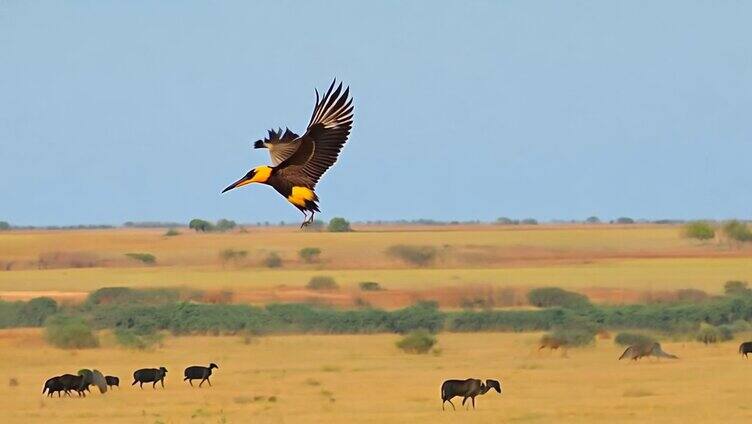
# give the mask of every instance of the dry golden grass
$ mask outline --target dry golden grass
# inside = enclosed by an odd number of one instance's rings
[[[238,298],[258,301],[287,300],[290,289],[301,288],[315,275],[331,275],[344,290],[355,290],[361,281],[377,281],[395,296],[394,307],[415,297],[398,291],[432,291],[437,294],[446,288],[481,286],[526,290],[531,287],[553,285],[586,292],[597,301],[630,301],[641,295],[627,291],[661,291],[695,288],[718,294],[726,280],[752,280],[752,247],[732,248],[722,243],[699,243],[680,237],[681,229],[674,226],[544,225],[525,227],[484,226],[400,227],[365,226],[353,233],[317,233],[288,228],[250,228],[248,232],[198,234],[185,230],[177,237],[165,237],[163,229],[129,229],[82,231],[16,231],[0,233],[0,288],[0,296],[8,299],[27,298],[29,292],[62,292],[60,300],[69,292],[77,292],[76,296],[105,286],[162,287],[180,286],[211,290],[229,290],[240,294]],[[395,244],[430,245],[439,251],[437,263],[423,268],[410,266],[386,255],[386,249]],[[308,264],[298,259],[297,252],[301,247],[317,247],[323,250],[320,263]],[[129,252],[149,252],[157,257],[157,266],[147,266],[124,257]],[[247,258],[221,263],[219,253],[224,249],[246,250]],[[264,267],[263,260],[269,252],[278,252],[284,260],[283,267],[272,269]],[[39,269],[39,259],[44,259],[43,269]],[[18,291],[28,292],[19,298]],[[290,299],[300,300],[296,293]]]
[[[395,335],[352,336],[280,336],[259,338],[247,345],[238,337],[195,337],[167,338],[163,347],[153,352],[130,351],[106,346],[96,350],[63,351],[45,346],[36,330],[0,331],[0,407],[5,423],[51,422],[62,423],[136,423],[351,422],[527,422],[534,423],[557,422],[587,423],[614,422],[743,422],[752,418],[747,383],[752,365],[736,354],[738,341],[709,347],[696,343],[663,343],[665,350],[681,357],[676,361],[648,359],[636,364],[616,360],[622,351],[609,340],[599,340],[596,347],[570,350],[566,358],[558,352],[536,352],[537,334],[439,334],[440,356],[403,354],[394,347]],[[84,367],[96,368],[121,377],[122,387],[104,395],[95,393],[86,398],[46,398],[40,394],[45,378]],[[459,411],[442,412],[438,389],[444,378],[500,378],[505,392],[500,396],[493,392],[478,398],[476,411],[464,411],[454,399]],[[181,381],[182,369],[187,365],[218,362],[213,388],[193,389]],[[164,365],[169,369],[165,390],[129,386],[134,368]],[[17,378],[19,385],[11,388],[9,378]]]

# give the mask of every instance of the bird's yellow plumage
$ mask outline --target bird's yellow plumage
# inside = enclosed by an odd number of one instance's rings
[[[306,207],[306,201],[314,201],[316,198],[314,191],[306,187],[298,186],[293,186],[291,195],[287,197],[288,201],[292,203],[301,207]]]

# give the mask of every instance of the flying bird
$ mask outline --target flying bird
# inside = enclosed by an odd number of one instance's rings
[[[299,136],[288,129],[269,130],[267,137],[254,143],[254,148],[265,148],[269,150],[272,166],[263,165],[253,168],[244,176],[224,189],[222,193],[252,183],[266,184],[272,187],[303,213],[304,219],[301,228],[313,222],[314,214],[320,211],[318,205],[319,200],[314,190],[320,178],[336,161],[342,148],[346,142],[352,127],[354,105],[347,86],[343,91],[342,82],[335,88],[336,78],[321,99],[316,89],[316,103],[308,127],[303,135]]]

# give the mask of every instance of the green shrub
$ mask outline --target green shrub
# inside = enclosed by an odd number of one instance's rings
[[[98,339],[86,322],[80,317],[72,317],[56,315],[48,319],[45,326],[45,336],[47,341],[54,346],[65,349],[72,349],[93,348],[99,345]]]
[[[601,222],[599,218],[595,216],[590,216],[584,221],[587,223],[592,224],[596,224]]]
[[[171,237],[180,235],[181,233],[177,230],[173,228],[169,228],[165,233],[164,236]]]
[[[127,253],[124,255],[129,258],[140,262],[148,265],[152,265],[156,263],[156,258],[153,254],[147,253]]]
[[[378,282],[375,282],[367,281],[365,282],[361,282],[359,283],[359,287],[361,291],[382,291],[383,289]]]
[[[724,291],[726,295],[733,296],[744,296],[752,294],[752,290],[748,289],[748,283],[744,281],[733,280],[727,281],[724,285]]]
[[[426,266],[431,264],[435,261],[437,254],[437,249],[432,246],[400,245],[392,245],[387,250],[387,254],[391,256],[417,266]]]
[[[520,223],[524,225],[538,225],[538,221],[535,219],[531,218],[527,218],[520,221]]]
[[[727,324],[732,333],[746,332],[751,330],[752,329],[752,325],[747,321],[743,320],[736,320],[731,323],[732,324]]]
[[[700,327],[695,336],[696,340],[705,344],[712,344],[733,339],[733,335],[728,327],[717,327],[707,323],[701,323]]]
[[[135,289],[124,287],[105,287],[92,292],[88,295],[86,303],[90,307],[96,305],[127,304],[162,304],[175,302],[179,300],[180,296],[179,290],[170,288],[148,289]]]
[[[139,332],[130,329],[118,328],[114,332],[117,343],[123,347],[141,350],[150,349],[160,344],[163,338],[163,337],[160,333],[154,332],[143,334],[139,334]]]
[[[398,333],[407,333],[411,331],[420,329],[435,333],[442,329],[444,325],[444,314],[439,310],[436,302],[423,301],[409,307],[393,311],[390,315],[389,330]]]
[[[314,247],[304,247],[298,252],[299,256],[304,262],[309,263],[313,263],[318,262],[321,253],[321,249]]]
[[[745,242],[752,241],[752,232],[746,224],[737,220],[732,220],[724,224],[723,229],[724,232],[729,239],[739,242]]]
[[[331,219],[328,225],[328,232],[348,232],[352,231],[350,224],[347,220],[341,217],[336,217]]]
[[[218,220],[214,227],[216,231],[219,231],[223,232],[228,231],[233,229],[237,226],[236,222],[231,220],[225,219],[222,219]]]
[[[621,224],[634,224],[635,222],[632,218],[626,217],[619,217],[618,219],[617,217],[616,223]]]
[[[339,287],[334,278],[327,276],[315,276],[311,278],[306,286],[310,290],[317,290],[321,291],[332,290],[338,290]]]
[[[9,223],[5,221],[0,221],[0,231],[5,231],[10,230],[11,227]]]
[[[209,222],[205,220],[199,219],[192,219],[189,223],[189,228],[194,230],[197,232],[209,232],[214,230],[214,226]]]
[[[39,298],[34,298],[22,305],[19,311],[19,315],[20,321],[27,325],[37,327],[42,326],[47,319],[58,311],[58,305],[55,300],[47,297],[37,297]]]
[[[404,336],[404,337],[395,343],[397,347],[407,353],[416,354],[423,354],[428,353],[437,342],[436,338],[431,334],[424,330],[416,330]]]
[[[586,328],[564,328],[560,327],[555,329],[547,335],[552,340],[558,341],[561,346],[572,347],[580,347],[593,344],[595,339],[595,333],[593,330]]]
[[[244,250],[236,250],[229,248],[231,249],[225,249],[221,251],[219,255],[220,259],[223,264],[232,261],[239,261],[246,258],[248,252]]]
[[[555,307],[561,307],[571,309],[578,309],[592,306],[587,297],[581,294],[567,291],[556,287],[546,287],[531,290],[528,294],[528,300],[531,305],[544,308]]]
[[[518,220],[514,220],[506,217],[500,217],[496,219],[496,224],[501,225],[518,225],[519,221]]]
[[[629,346],[633,345],[646,346],[652,345],[654,343],[658,341],[650,336],[643,334],[637,333],[623,332],[619,332],[614,339],[615,343],[622,346]]]
[[[264,265],[269,268],[278,268],[282,266],[283,262],[281,257],[278,253],[274,252],[270,252],[264,260]]]
[[[700,240],[709,240],[715,238],[715,230],[708,222],[704,221],[695,221],[685,224],[683,229],[683,233],[685,237]]]

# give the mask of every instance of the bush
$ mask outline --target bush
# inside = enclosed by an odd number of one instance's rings
[[[715,238],[715,231],[711,225],[707,222],[703,221],[696,221],[685,224],[683,229],[683,233],[685,237],[704,241],[705,240],[709,240]]]
[[[19,311],[19,317],[22,322],[27,325],[37,327],[42,326],[47,319],[58,311],[58,305],[55,300],[47,297],[37,297],[22,305]]]
[[[72,349],[93,348],[99,345],[98,339],[82,317],[67,317],[58,315],[48,319],[46,324],[45,335],[47,341],[54,346],[65,349]]]
[[[339,287],[334,278],[327,276],[313,276],[305,287],[311,290],[325,291],[328,290],[338,290]]]
[[[727,281],[724,285],[724,291],[726,295],[733,296],[742,296],[752,294],[752,290],[748,289],[748,283],[744,281],[733,280]]]
[[[336,217],[331,219],[328,225],[328,232],[348,232],[352,231],[350,224],[348,221],[341,217]]]
[[[700,327],[695,336],[696,340],[705,344],[712,344],[733,339],[733,335],[729,327],[725,326],[721,326],[717,327],[706,323],[701,323]]]
[[[626,217],[619,217],[616,221],[617,224],[634,224],[635,222],[632,218]]]
[[[621,332],[614,338],[614,342],[619,345],[624,346],[638,345],[639,346],[648,346],[653,344],[657,342],[657,340],[650,336],[642,334],[636,333],[625,332]]]
[[[562,327],[554,329],[551,333],[543,336],[541,343],[553,341],[561,346],[568,347],[579,347],[589,345],[594,343],[595,336],[595,332],[590,329],[584,328],[560,328]]]
[[[729,239],[739,242],[745,242],[752,241],[752,232],[746,224],[737,220],[732,220],[723,225],[723,231]]]
[[[321,249],[314,247],[305,247],[298,252],[299,256],[304,262],[309,263],[313,263],[318,262],[321,253]]]
[[[237,225],[235,221],[224,219],[220,219],[215,226],[215,230],[223,232],[228,231],[234,229]]]
[[[444,327],[444,314],[439,310],[436,302],[429,302],[423,301],[409,307],[398,310],[391,313],[389,325],[389,330],[398,333],[407,333],[414,330],[425,330],[432,333],[436,333]]]
[[[496,219],[496,224],[501,225],[518,225],[519,221],[518,220],[514,220],[506,217],[500,217]]]
[[[147,253],[126,253],[125,256],[131,259],[136,260],[144,264],[151,265],[156,264],[156,258],[153,254]]]
[[[545,287],[531,290],[528,294],[528,300],[530,304],[539,307],[547,308],[552,307],[561,307],[571,309],[578,309],[592,306],[587,297],[581,294],[567,291],[556,287]]]
[[[590,216],[584,221],[587,223],[592,224],[596,224],[601,222],[599,218],[595,216]]]
[[[423,354],[428,353],[437,342],[436,338],[428,332],[424,330],[416,330],[405,336],[400,340],[395,343],[397,347],[407,353],[416,354]]]
[[[5,231],[10,230],[11,227],[9,223],[5,221],[0,221],[0,231]]]
[[[221,251],[219,255],[220,259],[223,264],[232,261],[238,261],[246,258],[248,252],[244,250],[236,250],[229,248],[231,249],[225,249]]]
[[[524,225],[538,225],[538,221],[535,219],[531,218],[522,219],[520,223]]]
[[[387,254],[391,256],[417,266],[426,266],[431,264],[435,261],[437,254],[437,249],[432,246],[399,245],[393,245],[387,249]]]
[[[161,304],[172,303],[178,301],[180,297],[180,292],[176,289],[163,288],[157,289],[135,289],[124,287],[106,287],[93,291],[88,295],[86,303],[90,307],[98,305],[129,304]]]
[[[361,291],[382,291],[383,289],[378,282],[375,282],[367,281],[365,282],[361,282],[359,283],[359,287]]]
[[[192,219],[189,223],[189,228],[194,230],[197,232],[209,232],[214,230],[213,225],[209,222],[205,220],[199,219]]]
[[[169,237],[177,236],[181,234],[180,232],[173,228],[169,228],[165,233],[164,236]]]
[[[161,334],[154,332],[153,333],[141,334],[133,330],[121,328],[117,328],[114,333],[117,343],[124,347],[141,350],[150,349],[161,343],[163,338]]]
[[[278,268],[282,266],[283,262],[281,257],[278,253],[274,252],[270,252],[264,260],[264,265],[269,268]]]

